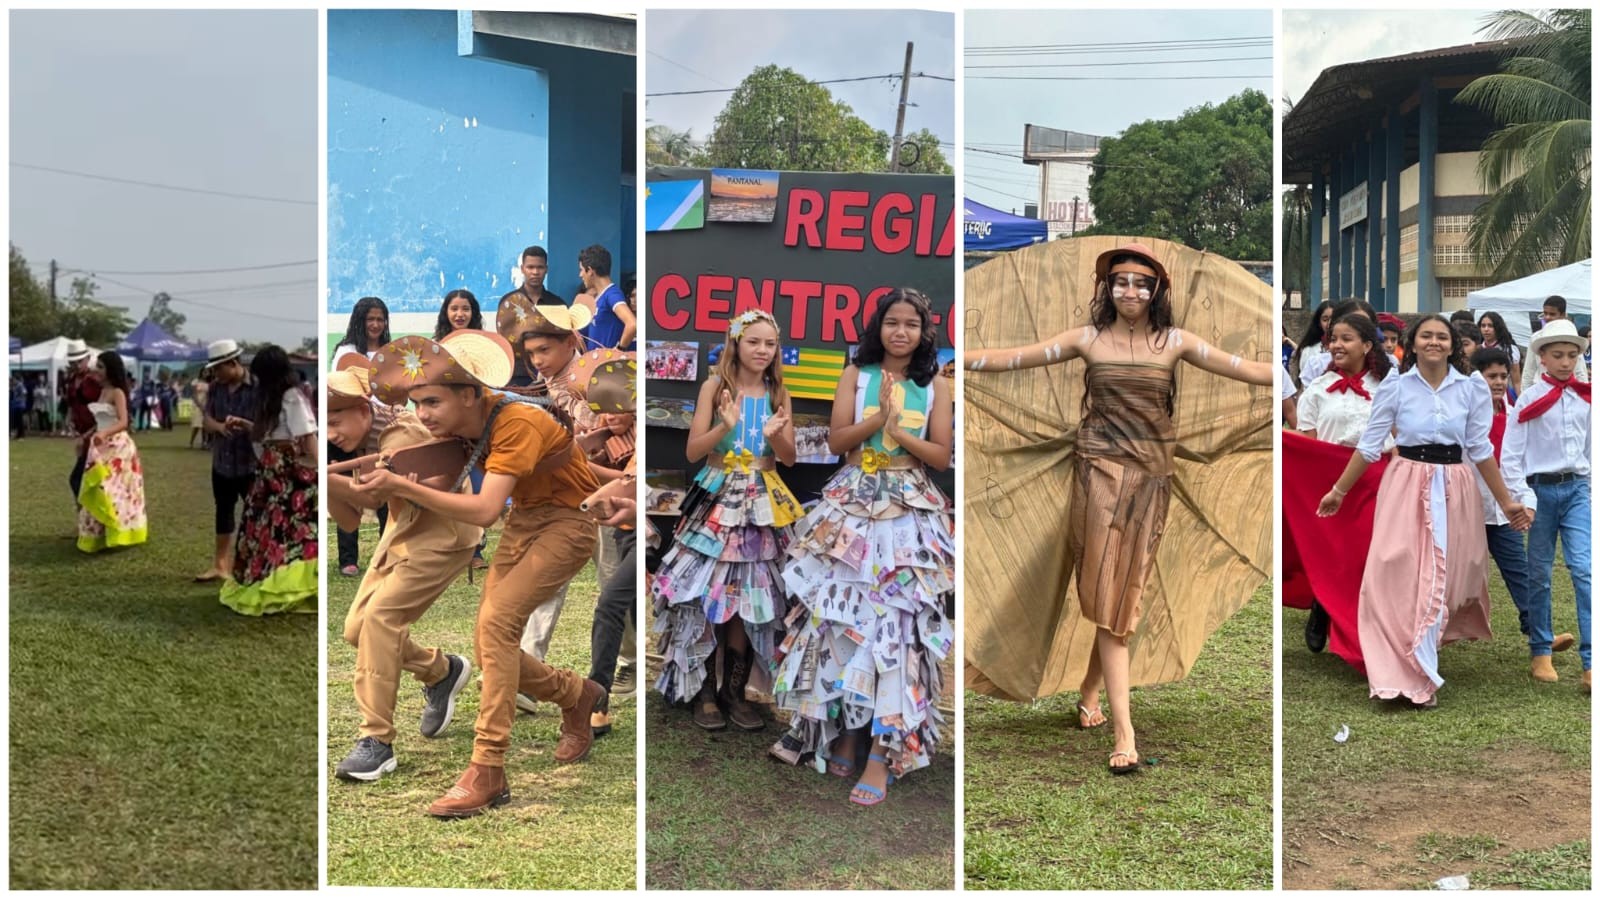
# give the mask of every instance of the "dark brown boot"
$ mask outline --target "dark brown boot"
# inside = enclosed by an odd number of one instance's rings
[[[594,741],[591,714],[596,706],[605,696],[605,690],[601,685],[585,678],[578,702],[571,707],[563,710],[559,742],[553,754],[554,761],[563,764],[580,761],[588,755]]]
[[[748,682],[751,651],[747,649],[743,654],[726,653],[727,676],[724,685],[723,700],[727,708],[727,716],[734,726],[745,731],[761,731],[766,723],[754,705],[745,699],[745,687]]]
[[[714,674],[708,667],[702,686],[691,702],[694,724],[707,731],[720,731],[726,728],[726,721],[718,704]]]
[[[511,797],[503,768],[472,763],[453,787],[428,808],[428,815],[444,819],[455,819],[473,817],[493,808],[507,804]]]

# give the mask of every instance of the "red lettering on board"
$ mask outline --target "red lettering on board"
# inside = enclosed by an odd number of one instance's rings
[[[673,331],[681,330],[689,323],[690,313],[681,309],[669,309],[669,302],[676,299],[680,300],[689,297],[692,291],[689,281],[684,276],[674,273],[669,273],[656,280],[651,293],[651,314],[650,327]]]
[[[870,200],[870,194],[866,191],[852,191],[836,190],[829,193],[825,250],[862,251],[865,246],[864,238],[858,233],[847,233],[847,229],[859,232],[864,228],[866,221],[864,214],[850,211],[864,208]]]
[[[752,308],[759,308],[771,314],[773,310],[774,282],[770,279],[764,279],[759,284],[750,278],[740,276],[738,280],[732,315],[736,316]]]
[[[820,191],[808,188],[796,188],[789,192],[786,210],[785,235],[784,240],[786,246],[795,246],[799,245],[801,230],[805,232],[805,244],[814,248],[821,246],[819,222],[824,213],[824,204]]]
[[[935,255],[939,257],[946,257],[954,255],[956,227],[957,222],[954,208],[952,209],[939,242]]]
[[[734,279],[731,275],[702,274],[696,283],[695,297],[694,328],[699,331],[719,333],[725,332],[730,314],[732,300],[731,293],[734,288]]]
[[[823,292],[823,284],[819,281],[786,280],[780,283],[779,294],[791,301],[789,330],[789,340],[794,341],[804,341],[807,337],[807,324],[810,302],[821,297]]]
[[[913,228],[912,221],[906,215],[914,210],[912,200],[904,193],[894,193],[882,197],[874,207],[872,221],[873,246],[880,252],[891,254],[901,253],[911,246]],[[898,213],[891,221],[889,213]]]
[[[858,331],[854,320],[861,310],[861,300],[857,289],[851,285],[829,284],[825,292],[826,301],[822,311],[821,340],[827,343],[838,342],[855,343],[858,339]],[[844,332],[841,337],[840,330]]]

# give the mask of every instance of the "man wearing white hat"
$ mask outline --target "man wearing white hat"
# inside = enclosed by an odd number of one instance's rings
[[[203,412],[205,432],[212,435],[212,486],[215,505],[216,540],[212,567],[194,578],[198,582],[219,581],[232,570],[231,552],[236,523],[235,508],[248,494],[255,475],[256,461],[251,439],[255,401],[253,384],[241,360],[242,352],[235,340],[223,339],[209,343],[207,369],[212,383]]]
[[[1567,316],[1567,301],[1563,296],[1553,295],[1546,299],[1543,305],[1541,320],[1543,328],[1557,321],[1565,321],[1571,324],[1571,320]],[[1540,383],[1540,376],[1544,370],[1537,356],[1531,349],[1530,343],[1530,350],[1524,362],[1520,390],[1523,393]],[[1576,377],[1584,381],[1590,381],[1590,376],[1581,354],[1574,370]],[[1533,339],[1537,340],[1539,334],[1535,334]]]
[[[1576,377],[1575,369],[1588,344],[1569,320],[1551,320],[1530,342],[1529,358],[1543,369],[1538,381],[1523,393],[1507,421],[1501,462],[1508,491],[1535,515],[1528,537],[1528,634],[1533,678],[1547,683],[1559,680],[1552,663],[1551,582],[1558,535],[1574,589],[1579,629],[1579,650],[1584,690],[1591,687],[1591,603],[1590,442],[1591,384]]]
[[[76,459],[69,481],[76,506],[86,467],[86,460],[89,440],[96,431],[94,415],[88,406],[100,400],[101,382],[89,364],[92,355],[84,340],[73,339],[68,342],[66,358],[70,371],[66,394],[68,401],[68,426],[76,441]]]

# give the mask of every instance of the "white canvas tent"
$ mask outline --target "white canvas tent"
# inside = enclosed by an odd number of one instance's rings
[[[1557,294],[1567,301],[1568,316],[1590,315],[1592,307],[1592,260],[1585,260],[1469,293],[1466,306],[1477,316],[1488,311],[1498,312],[1505,318],[1515,343],[1526,348],[1533,333],[1533,319],[1541,312],[1544,299]]]
[[[52,398],[58,394],[57,373],[68,366],[66,360],[70,339],[62,337],[58,337],[26,347],[12,357],[12,371],[43,371],[47,373],[47,382]],[[91,354],[98,354],[100,350],[90,347]]]

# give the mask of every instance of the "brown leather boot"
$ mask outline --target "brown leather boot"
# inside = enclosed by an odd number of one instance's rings
[[[1574,637],[1571,633],[1563,633],[1554,636],[1551,647],[1553,652],[1562,652],[1570,650],[1575,646],[1576,641]]]
[[[707,731],[719,731],[725,729],[726,722],[718,703],[713,673],[708,667],[705,678],[700,689],[692,701],[694,724]]]
[[[1545,655],[1532,656],[1531,663],[1531,674],[1534,679],[1543,682],[1556,682],[1559,678],[1553,666],[1551,656]]]
[[[761,731],[766,723],[754,705],[745,699],[745,688],[749,678],[751,650],[747,649],[743,654],[725,653],[728,657],[726,662],[727,672],[722,698],[727,708],[727,716],[734,726],[745,731]]]
[[[441,819],[455,819],[473,817],[493,808],[507,804],[512,796],[502,768],[472,763],[453,787],[429,807],[428,814]]]
[[[605,696],[605,689],[594,681],[585,678],[578,702],[571,707],[563,710],[559,742],[553,754],[554,761],[564,764],[580,761],[588,755],[595,739],[591,722],[592,712]]]

